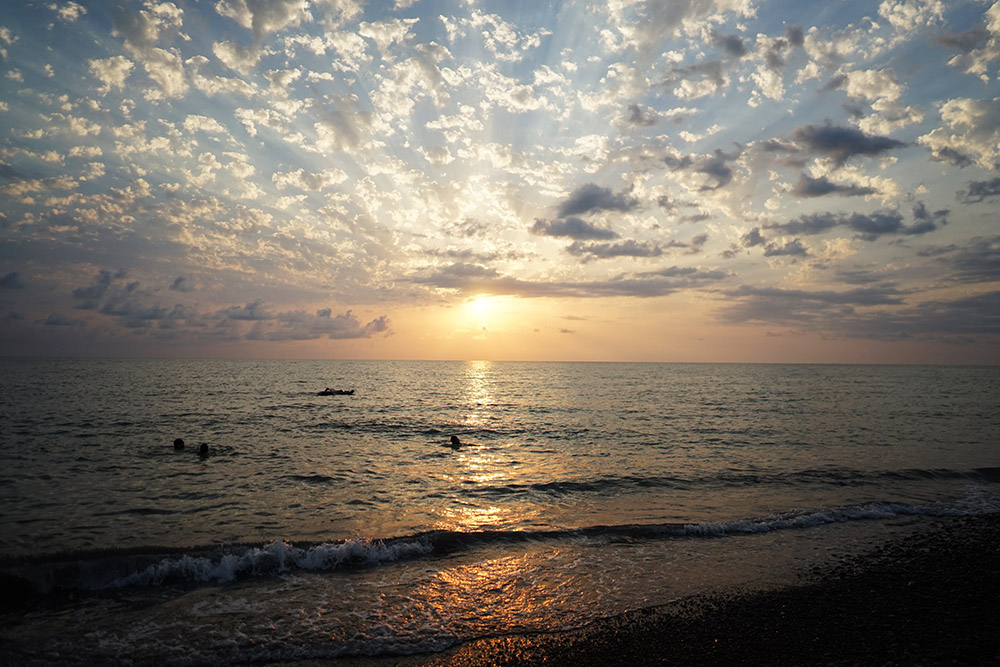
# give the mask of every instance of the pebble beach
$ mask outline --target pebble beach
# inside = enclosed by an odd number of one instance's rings
[[[817,568],[799,584],[777,589],[715,591],[661,606],[601,620],[579,630],[550,634],[499,636],[464,644],[443,654],[370,660],[352,659],[319,663],[295,663],[298,667],[329,666],[484,667],[488,665],[850,665],[987,665],[1000,663],[1000,617],[996,607],[1000,594],[1000,513],[973,517],[942,519],[931,528],[896,542],[890,542],[865,553],[841,556],[827,568]]]

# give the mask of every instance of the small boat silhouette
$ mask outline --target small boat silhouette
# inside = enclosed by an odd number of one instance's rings
[[[318,392],[317,395],[321,396],[338,395],[353,395],[355,392],[354,388],[349,390],[339,389],[333,389],[328,387],[323,390]]]

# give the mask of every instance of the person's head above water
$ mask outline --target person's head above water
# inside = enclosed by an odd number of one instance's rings
[[[185,445],[184,440],[180,438],[176,438],[173,443],[174,449],[176,450],[183,449]]]
[[[460,440],[456,435],[452,435],[450,439],[451,446],[456,447],[460,446],[462,444]]]
[[[201,443],[199,450],[199,454],[203,456],[207,455],[209,452],[209,447],[207,443]]]

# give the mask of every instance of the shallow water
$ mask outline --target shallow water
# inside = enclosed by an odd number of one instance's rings
[[[936,516],[997,511],[1000,369],[934,367],[306,361],[16,360],[0,360],[0,438],[3,570],[31,583],[27,606],[5,614],[1,637],[12,662],[86,655],[89,662],[210,664],[245,660],[440,650],[459,640],[513,630],[562,628],[721,585],[762,585],[786,580],[832,554],[865,545]],[[326,386],[357,390],[353,396],[316,396]],[[469,444],[455,451],[445,445],[452,434]],[[188,442],[183,451],[172,449],[176,436]],[[211,448],[207,458],[196,453],[201,441]]]

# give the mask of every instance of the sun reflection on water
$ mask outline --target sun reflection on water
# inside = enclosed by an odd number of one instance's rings
[[[480,429],[487,428],[494,415],[492,409],[495,403],[492,384],[493,380],[493,362],[487,361],[471,361],[466,363],[465,382],[465,388],[463,399],[467,412],[463,417],[462,424],[465,428],[474,429]]]

